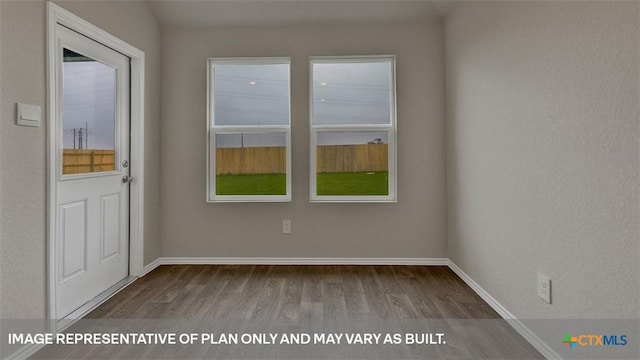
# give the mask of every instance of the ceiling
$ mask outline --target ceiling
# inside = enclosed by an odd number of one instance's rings
[[[243,26],[282,25],[325,25],[375,23],[389,23],[421,21],[445,16],[454,7],[458,0],[442,0],[438,1],[424,0],[317,0],[146,0],[160,23],[164,26],[177,27]]]

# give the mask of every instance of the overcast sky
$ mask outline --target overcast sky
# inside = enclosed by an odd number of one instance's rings
[[[63,140],[64,148],[74,149],[73,129],[83,128],[87,126],[89,131],[88,148],[95,149],[114,149],[115,124],[114,120],[115,110],[115,82],[116,74],[115,69],[95,61],[78,61],[74,62],[65,62],[63,68]]]
[[[391,67],[389,63],[347,63],[343,64],[313,64],[313,116],[315,124],[324,125],[349,124],[384,124],[390,122],[390,85]],[[289,121],[289,68],[288,64],[252,65],[238,65],[216,64],[212,73],[214,88],[214,120],[217,125],[286,125]],[[230,134],[216,137],[217,147],[283,146],[284,137],[271,134]],[[349,132],[347,133],[325,133],[318,137],[318,145],[355,144],[364,144],[379,138],[387,144],[386,132]]]
[[[331,64],[317,63],[313,65],[313,114],[314,124],[325,125],[348,124],[385,124],[390,122],[390,87],[391,67],[388,62],[373,63],[353,63]],[[216,64],[212,72],[214,92],[214,120],[217,125],[285,125],[289,123],[289,64],[242,65]],[[94,61],[64,62],[63,108],[64,128],[64,148],[73,148],[73,129],[89,127],[89,148],[100,149],[114,149],[115,69]],[[219,135],[216,139],[218,147],[284,146],[283,133],[261,134],[246,134]],[[380,139],[387,144],[386,132],[351,132],[337,133],[333,132],[318,135],[318,145],[361,144]],[[294,119],[294,121],[308,121],[305,119]]]

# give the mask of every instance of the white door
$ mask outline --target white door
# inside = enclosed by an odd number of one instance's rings
[[[57,171],[56,184],[57,205],[56,258],[56,318],[62,319],[129,275],[129,187],[131,166],[129,162],[130,100],[129,58],[107,47],[61,25],[57,25],[56,67],[58,65],[56,112],[54,123],[57,133],[56,156]]]

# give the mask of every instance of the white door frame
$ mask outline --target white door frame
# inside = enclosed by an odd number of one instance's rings
[[[56,176],[57,172],[56,155],[57,131],[53,121],[60,115],[56,113],[56,103],[59,91],[56,80],[59,71],[55,59],[57,36],[57,24],[63,25],[125,55],[130,58],[131,97],[130,106],[131,137],[130,148],[131,175],[135,179],[130,185],[129,276],[141,276],[143,271],[144,215],[144,95],[145,56],[144,52],[102,30],[50,1],[47,2],[47,80],[48,96],[47,109],[48,115],[47,130],[48,134],[47,159],[47,189],[48,193],[47,218],[47,248],[48,256],[47,267],[48,317],[50,321],[49,328],[54,332],[58,330],[56,308],[57,259],[56,255],[58,215],[57,211]]]

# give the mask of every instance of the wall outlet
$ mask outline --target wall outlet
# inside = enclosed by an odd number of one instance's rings
[[[547,276],[543,274],[538,272],[537,277],[537,295],[547,303],[551,304],[551,280]]]
[[[282,222],[282,233],[285,234],[291,234],[292,231],[290,230],[292,229],[291,220],[289,219],[284,219]]]

